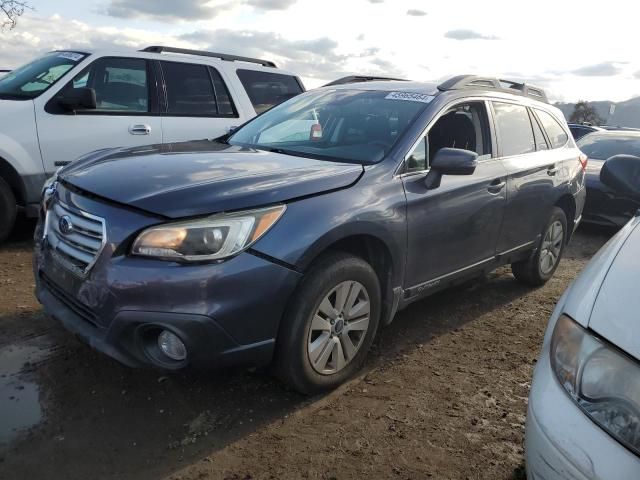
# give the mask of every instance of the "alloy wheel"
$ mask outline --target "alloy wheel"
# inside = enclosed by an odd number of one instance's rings
[[[545,233],[541,247],[540,261],[540,271],[545,275],[549,274],[555,267],[559,260],[562,249],[564,238],[564,227],[560,221],[556,220],[549,227]]]
[[[308,337],[307,351],[310,362],[314,370],[320,374],[327,375],[335,374],[345,368],[355,357],[363,343],[369,327],[371,306],[368,292],[362,284],[356,281],[344,281],[330,290],[320,303],[312,319]]]

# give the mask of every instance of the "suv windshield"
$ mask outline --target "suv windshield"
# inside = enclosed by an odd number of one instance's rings
[[[339,89],[335,90],[321,90],[300,95],[268,111],[237,131],[229,140],[230,144],[294,155],[307,156],[315,158],[361,163],[375,163],[381,161],[433,97],[417,93]]]
[[[49,88],[58,81],[61,77],[85,58],[87,54],[75,52],[52,52],[44,56],[15,70],[0,78],[0,99],[31,99],[38,96]]]
[[[624,154],[640,156],[640,136],[609,135],[590,134],[581,138],[577,143],[579,149],[590,158],[594,159],[605,160],[615,155]]]

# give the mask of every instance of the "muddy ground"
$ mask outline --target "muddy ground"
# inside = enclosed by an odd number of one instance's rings
[[[546,322],[559,296],[612,232],[589,229],[579,230],[554,278],[544,288],[532,289],[517,284],[506,267],[475,285],[440,293],[401,312],[392,325],[380,333],[363,374],[330,395],[308,399],[289,391],[262,371],[190,372],[168,376],[152,371],[132,371],[91,350],[42,313],[33,295],[30,250],[33,224],[24,220],[11,241],[0,248],[0,479],[238,479],[423,479],[524,479],[523,437],[527,397]]]

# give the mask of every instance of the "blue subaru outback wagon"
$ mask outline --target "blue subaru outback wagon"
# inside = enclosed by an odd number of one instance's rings
[[[578,150],[560,111],[549,105],[542,90],[522,84],[472,76],[458,76],[441,84],[383,81],[333,85],[304,93],[257,117],[228,136],[213,140],[99,151],[82,158],[61,170],[44,191],[34,261],[38,298],[47,312],[92,346],[127,365],[175,369],[236,364],[272,365],[278,376],[299,391],[311,393],[335,387],[359,369],[380,326],[390,323],[399,309],[442,288],[483,275],[501,265],[511,264],[516,279],[537,286],[550,279],[580,218],[585,198],[585,157]]]

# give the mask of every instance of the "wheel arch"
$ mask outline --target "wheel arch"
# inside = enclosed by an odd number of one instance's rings
[[[21,177],[13,166],[6,160],[2,157],[0,157],[0,176],[11,188],[18,204],[24,206],[26,205],[26,198],[27,198],[25,185]]]
[[[370,232],[365,233],[350,233],[334,238],[329,241],[323,242],[322,247],[314,248],[313,255],[309,255],[305,258],[303,273],[306,273],[317,260],[329,253],[336,252],[344,252],[360,258],[367,262],[373,268],[380,282],[382,303],[381,321],[383,325],[390,323],[397,307],[397,296],[401,285],[402,265],[399,253],[395,252],[388,239]]]
[[[576,203],[574,198],[570,193],[565,193],[557,200],[554,206],[562,209],[566,215],[568,232],[567,233],[567,244],[571,238],[573,234],[573,228],[575,220],[576,210]]]

